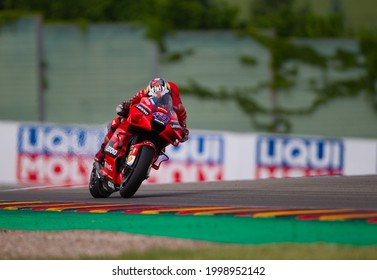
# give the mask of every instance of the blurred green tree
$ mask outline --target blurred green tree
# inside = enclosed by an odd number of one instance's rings
[[[177,30],[228,29],[240,31],[242,35],[252,37],[269,50],[271,55],[271,78],[267,81],[263,81],[256,87],[248,91],[236,89],[232,92],[222,91],[215,92],[205,88],[193,81],[183,91],[203,98],[231,100],[237,103],[243,111],[248,114],[257,129],[272,132],[289,132],[291,128],[289,117],[298,114],[310,114],[322,105],[342,96],[354,96],[364,92],[370,99],[372,105],[377,113],[377,57],[376,53],[377,43],[377,32],[369,30],[363,31],[358,38],[360,53],[354,53],[338,50],[334,56],[326,57],[308,46],[300,46],[294,43],[296,37],[305,38],[340,37],[349,34],[345,26],[345,19],[340,0],[331,0],[329,14],[325,16],[316,15],[312,10],[308,1],[304,2],[293,0],[254,0],[251,11],[250,24],[245,26],[237,21],[237,9],[223,0],[116,0],[0,0],[0,24],[29,12],[42,13],[46,21],[91,22],[131,22],[146,25],[146,36],[157,42],[160,52],[164,53],[168,50],[164,40],[168,34]],[[297,69],[287,67],[291,61],[300,61],[318,68],[325,73],[330,65],[339,65],[338,71],[354,68],[361,69],[362,73],[358,78],[332,81],[324,80],[313,84],[313,90],[316,94],[315,100],[307,108],[288,109],[280,107],[276,100],[277,95],[290,90],[295,84]],[[271,106],[262,106],[254,96],[254,93],[270,90],[272,98]],[[242,56],[240,62],[252,66],[258,63],[257,58]],[[172,61],[178,60],[185,55],[189,55],[192,50],[170,55]],[[258,122],[258,116],[270,117],[270,121]]]
[[[347,33],[344,22],[344,16],[339,2],[332,1],[331,13],[327,16],[320,16],[313,13],[311,8],[307,2],[299,6],[295,0],[255,0],[252,9],[252,23],[241,31],[242,35],[251,37],[269,50],[271,59],[270,60],[271,77],[266,81],[261,81],[256,87],[246,90],[235,90],[231,92],[222,91],[218,92],[211,91],[192,81],[192,89],[184,89],[189,93],[193,93],[204,98],[224,100],[232,100],[238,104],[242,110],[250,116],[254,126],[259,130],[271,132],[287,133],[291,131],[291,124],[289,118],[294,115],[300,115],[312,113],[324,104],[343,96],[356,95],[366,90],[374,101],[374,106],[377,112],[376,98],[373,86],[377,80],[375,69],[375,57],[371,51],[376,44],[371,33],[360,38],[360,50],[366,61],[364,65],[356,63],[358,54],[351,53],[340,50],[333,56],[326,56],[307,45],[299,45],[295,43],[295,38],[308,38],[341,37]],[[292,62],[298,61],[320,69],[323,73],[324,80],[318,81],[309,81],[312,85],[312,89],[316,96],[311,104],[304,108],[289,109],[281,107],[277,101],[279,95],[290,90],[295,85],[297,78],[297,70]],[[364,67],[367,73],[358,80],[350,80],[328,81],[326,73],[331,65],[340,65],[357,68]],[[257,92],[270,92],[272,103],[268,106],[262,106],[254,96]],[[255,58],[242,56],[241,62],[252,66],[258,63]],[[340,71],[345,70],[345,67],[336,69]],[[364,85],[369,85],[367,90]]]
[[[133,22],[141,24],[147,27],[147,37],[157,42],[161,52],[167,50],[163,40],[167,34],[176,30],[199,29],[231,29],[236,27],[237,23],[237,8],[231,6],[226,2],[222,0],[137,0],[67,0],[0,0],[0,11],[10,10],[25,11],[41,13],[46,21],[96,22]]]

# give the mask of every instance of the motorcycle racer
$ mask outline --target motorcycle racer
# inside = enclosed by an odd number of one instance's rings
[[[155,78],[151,80],[146,88],[141,90],[134,95],[129,101],[121,102],[116,108],[116,112],[118,116],[111,121],[108,126],[108,131],[102,144],[101,145],[99,150],[96,154],[94,160],[100,163],[104,160],[104,156],[105,147],[120,124],[125,121],[128,115],[131,106],[139,103],[143,97],[154,97],[161,96],[165,94],[171,94],[173,104],[173,108],[177,115],[179,123],[184,130],[184,136],[181,142],[184,142],[188,140],[189,131],[187,128],[186,122],[187,114],[184,106],[181,100],[178,87],[175,83],[170,81],[168,82],[161,78]],[[126,140],[125,146],[129,140],[134,135],[128,129],[127,131]]]

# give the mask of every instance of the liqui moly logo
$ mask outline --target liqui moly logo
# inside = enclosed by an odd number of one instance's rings
[[[74,183],[83,184],[87,182],[93,160],[93,156],[97,150],[104,136],[105,131],[101,128],[97,127],[81,127],[50,125],[24,125],[19,128],[18,137],[18,148],[17,177],[20,182],[25,183],[37,183],[58,184],[65,183],[69,184]]]
[[[256,160],[256,178],[273,178],[290,177],[307,176],[330,175],[339,175],[343,173],[344,149],[344,144],[342,140],[336,139],[329,139],[310,137],[304,137],[262,136],[257,139]]]
[[[33,154],[58,155],[56,154],[67,155],[69,154],[74,155],[87,155],[95,153],[98,149],[99,138],[103,138],[104,132],[97,128],[82,128],[65,126],[33,125],[23,126],[19,127],[18,140],[18,152],[25,154]]]
[[[170,158],[175,161],[182,161],[196,163],[209,163],[222,164],[224,160],[224,139],[222,135],[212,134],[199,134],[191,133],[188,141],[176,147],[172,146],[169,146]]]

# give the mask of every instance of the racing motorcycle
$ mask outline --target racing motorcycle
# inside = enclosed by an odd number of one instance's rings
[[[178,146],[182,139],[184,131],[178,121],[177,115],[173,109],[172,98],[170,94],[166,94],[160,97],[145,97],[141,99],[140,103],[131,106],[128,117],[124,119],[112,136],[105,148],[105,157],[103,163],[94,162],[92,171],[90,177],[89,188],[91,195],[95,198],[107,198],[113,193],[119,191],[122,198],[131,198],[137,191],[144,180],[148,178],[151,168],[158,170],[162,162],[169,160],[169,157],[164,152],[166,146],[171,145]],[[133,135],[129,141],[125,143],[126,134],[131,131]]]

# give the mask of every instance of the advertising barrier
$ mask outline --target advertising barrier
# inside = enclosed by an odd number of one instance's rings
[[[0,184],[4,183],[5,184],[13,184],[17,183],[16,175],[17,161],[17,145],[18,141],[17,139],[18,127],[18,123],[6,122],[0,122],[1,137],[0,138],[0,162],[1,160],[0,167],[1,165],[0,172]]]
[[[377,140],[278,135],[264,134],[217,132],[193,130],[188,141],[176,147],[170,146],[165,150],[170,160],[162,163],[160,170],[152,170],[147,183],[164,183],[232,180],[246,180],[305,176],[377,174]],[[106,133],[106,126],[65,125],[32,123],[0,122],[3,137],[0,138],[0,158],[2,162],[0,173],[0,184],[61,185],[87,185],[93,162],[93,156],[97,151]]]
[[[308,137],[267,136],[258,136],[256,147],[256,162],[257,166],[255,172],[255,178],[262,178],[291,177],[306,176],[337,175],[342,175],[344,172],[343,168],[344,162],[344,141],[341,139],[331,139]]]
[[[17,159],[16,176],[18,183],[57,184],[82,184],[87,181],[90,173],[94,155],[100,144],[100,139],[104,138],[105,133],[104,129],[93,127],[84,127],[48,125],[20,124],[18,128],[17,143]]]
[[[224,157],[225,145],[224,136],[221,134],[201,132],[192,132],[190,136],[190,140],[176,147],[172,146],[167,147],[166,151],[170,159],[169,161],[162,163],[161,170],[156,171],[152,170],[151,175],[147,182],[165,183],[178,182],[216,181],[216,180],[224,180]]]

